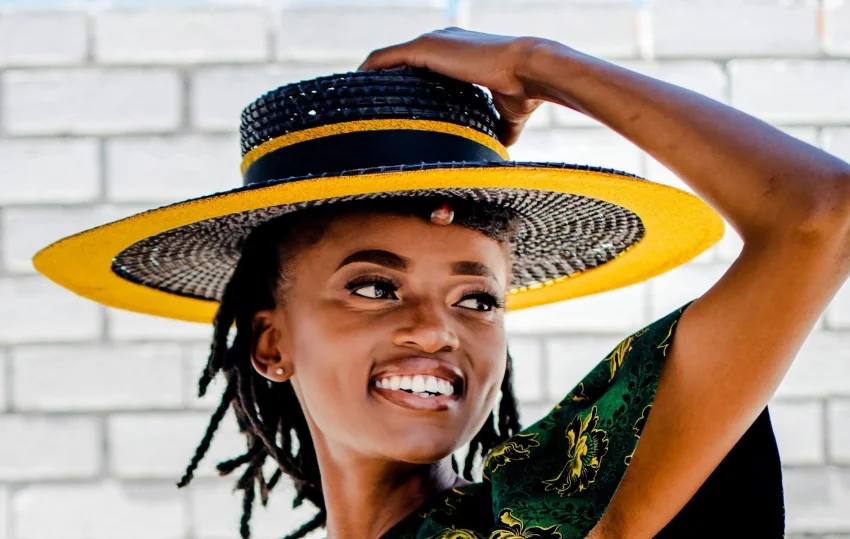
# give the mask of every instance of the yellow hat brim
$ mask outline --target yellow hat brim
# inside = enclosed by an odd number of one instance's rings
[[[422,189],[474,187],[540,190],[590,197],[627,208],[640,217],[645,228],[644,237],[617,257],[593,269],[537,285],[512,289],[507,297],[507,310],[516,310],[606,291],[641,282],[683,264],[711,247],[724,235],[724,223],[720,216],[703,201],[691,194],[672,187],[616,173],[576,168],[560,168],[520,164],[510,167],[437,168],[370,173],[353,176],[326,177],[279,183],[258,188],[235,190],[186,201],[142,213],[64,238],[38,252],[32,260],[37,270],[58,284],[82,296],[112,307],[175,319],[207,323],[213,320],[219,302],[180,296],[128,281],[111,271],[113,258],[136,242],[172,229],[209,219],[266,207],[352,195]]]

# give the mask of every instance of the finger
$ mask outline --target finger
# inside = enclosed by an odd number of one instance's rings
[[[420,61],[416,52],[415,40],[404,43],[374,50],[370,53],[362,64],[358,67],[358,71],[375,70],[384,69],[406,65],[416,67],[424,67],[424,62]]]

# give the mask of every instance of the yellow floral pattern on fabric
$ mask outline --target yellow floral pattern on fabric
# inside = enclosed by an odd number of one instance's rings
[[[439,535],[433,539],[483,539],[485,537],[471,530],[459,529],[451,529],[443,532]]]
[[[596,428],[599,419],[598,414],[598,409],[595,405],[586,417],[579,415],[572,420],[566,430],[566,437],[568,444],[566,462],[560,474],[553,479],[545,480],[546,490],[556,490],[561,497],[569,496],[586,489],[594,482],[601,465],[602,459],[607,452],[609,443],[607,434],[604,430]]]
[[[511,510],[507,509],[501,511],[499,515],[499,522],[496,530],[494,530],[489,539],[562,539],[562,535],[558,531],[559,526],[556,525],[545,528],[532,526],[527,528],[524,522],[513,515]]]
[[[632,349],[632,345],[635,340],[643,335],[646,331],[645,328],[622,341],[609,356],[604,359],[608,364],[610,373],[609,378],[609,382],[613,380],[619,368],[621,368],[624,360]]]
[[[529,434],[519,434],[492,450],[487,457],[484,463],[484,478],[488,477],[490,473],[499,467],[505,465],[509,462],[527,458],[531,455],[530,449],[539,446],[537,439],[538,433],[531,433]]]

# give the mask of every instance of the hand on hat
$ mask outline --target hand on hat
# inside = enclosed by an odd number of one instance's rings
[[[357,69],[362,71],[393,68],[402,66],[423,67],[450,77],[488,88],[492,94],[495,106],[501,116],[499,138],[506,147],[515,142],[532,112],[542,104],[543,100],[531,98],[526,84],[519,71],[531,50],[543,40],[537,38],[504,36],[470,31],[454,27],[450,27],[425,34],[408,42],[374,50]]]

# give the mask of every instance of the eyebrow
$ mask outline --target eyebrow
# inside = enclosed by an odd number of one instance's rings
[[[382,250],[362,250],[354,253],[346,257],[337,267],[337,271],[343,267],[352,263],[363,262],[376,264],[400,271],[406,271],[411,263],[409,259],[388,251]],[[487,265],[480,262],[470,261],[459,261],[452,264],[452,275],[466,275],[488,277],[498,281],[494,273]]]

